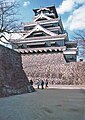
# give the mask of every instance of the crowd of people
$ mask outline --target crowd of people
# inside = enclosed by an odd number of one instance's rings
[[[43,89],[48,87],[48,80],[43,81],[42,79],[41,81],[39,80],[36,81],[37,89],[41,88],[42,89]],[[30,84],[33,85],[33,81],[31,80],[30,79]],[[41,86],[41,87],[40,88],[40,86]]]

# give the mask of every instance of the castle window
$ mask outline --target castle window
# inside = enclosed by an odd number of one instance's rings
[[[64,46],[64,40],[59,40],[61,41],[56,41],[56,45],[60,46]]]
[[[76,55],[74,55],[68,54],[70,55],[65,55],[66,60],[67,62],[71,62],[76,61]]]
[[[32,30],[34,26],[30,27],[26,26],[25,25],[24,30]]]

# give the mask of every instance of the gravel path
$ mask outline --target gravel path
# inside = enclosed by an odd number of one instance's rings
[[[40,89],[33,93],[31,93],[20,95],[13,96],[4,98],[0,98],[0,120],[85,120],[85,90],[67,90],[47,89],[42,90]]]

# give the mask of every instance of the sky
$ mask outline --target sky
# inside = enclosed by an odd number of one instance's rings
[[[20,5],[19,11],[22,17],[22,19],[21,17],[22,22],[31,22],[33,18],[34,15],[33,10],[35,8],[45,7],[48,6],[55,5],[57,11],[62,20],[64,27],[64,28],[68,33],[70,39],[71,39],[74,32],[74,31],[79,30],[85,29],[85,0],[5,0],[10,2],[15,1],[19,1]]]

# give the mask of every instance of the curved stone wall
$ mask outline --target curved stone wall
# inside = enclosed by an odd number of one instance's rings
[[[8,96],[11,95],[25,93],[34,91],[33,90],[32,86],[31,88],[29,82],[24,71],[22,67],[21,59],[21,55],[18,53],[12,50],[7,48],[0,45],[0,97]]]
[[[52,84],[59,84],[72,85],[76,84],[77,85],[81,84],[79,85],[85,84],[85,62],[76,62],[66,63],[65,59],[64,58],[62,53],[46,53],[48,54],[42,53],[44,54],[34,54],[22,55],[22,59],[23,67],[25,72],[28,77],[33,79],[35,82],[37,79],[41,80],[43,79],[44,80],[48,79],[49,83]]]

